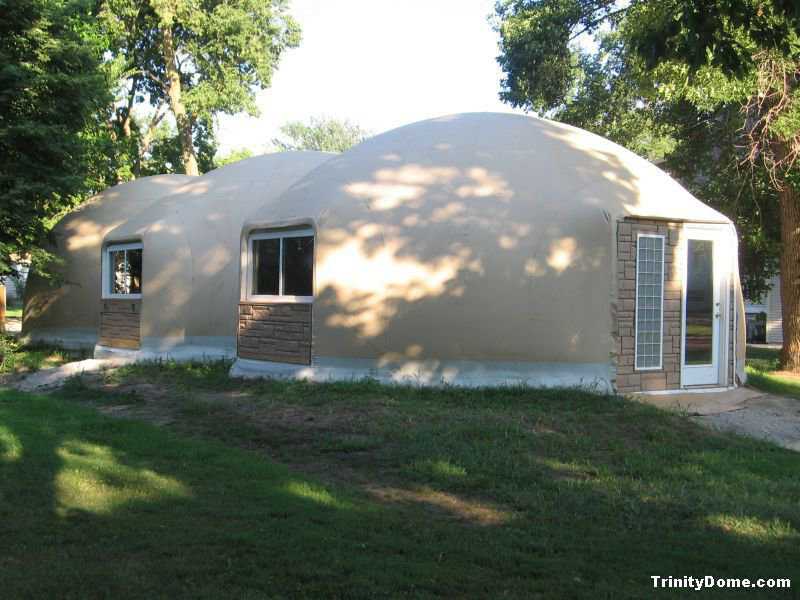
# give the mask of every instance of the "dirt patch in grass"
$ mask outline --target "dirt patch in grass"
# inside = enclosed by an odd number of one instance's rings
[[[504,524],[510,521],[514,516],[511,511],[494,506],[490,503],[465,499],[448,493],[426,487],[413,490],[384,486],[367,485],[366,489],[375,498],[384,502],[421,505],[436,515],[445,517],[468,524],[483,526],[495,526]]]
[[[423,486],[403,487],[402,478],[396,469],[381,463],[378,455],[387,451],[387,441],[370,430],[369,424],[391,416],[391,407],[380,397],[353,405],[337,403],[333,406],[287,404],[273,397],[264,397],[253,391],[242,390],[204,391],[190,394],[176,386],[132,380],[120,382],[101,374],[91,374],[74,381],[66,393],[83,395],[82,403],[95,406],[102,413],[116,418],[135,419],[178,430],[182,433],[203,437],[218,437],[227,443],[244,449],[264,452],[268,457],[327,484],[355,486],[376,500],[413,509],[421,507],[440,518],[478,526],[501,525],[513,517],[512,511],[483,499],[469,498]],[[537,433],[554,433],[540,424],[526,424]],[[415,423],[407,421],[405,426],[410,427]]]
[[[268,457],[328,482],[366,485],[370,479],[363,476],[364,467],[372,461],[372,452],[384,441],[368,431],[368,423],[386,416],[389,410],[380,399],[351,406],[346,404],[307,406],[285,403],[272,396],[264,396],[249,390],[187,391],[179,386],[141,381],[131,377],[118,382],[112,374],[85,374],[70,381],[60,393],[82,404],[95,407],[104,414],[118,418],[135,419],[170,428],[192,436],[217,438],[230,445],[266,453]]]
[[[474,391],[450,389],[387,388],[366,383],[318,385],[276,381],[248,382],[224,378],[225,366],[209,367],[144,366],[76,378],[61,392],[73,400],[97,407],[103,413],[118,418],[143,420],[198,439],[211,439],[262,455],[336,489],[355,489],[366,497],[407,511],[423,510],[440,519],[475,526],[507,524],[519,511],[518,496],[534,499],[547,492],[530,483],[538,478],[549,486],[593,489],[631,473],[654,471],[699,447],[723,447],[729,443],[726,433],[700,430],[692,421],[615,397],[602,397],[571,390],[496,390]]]

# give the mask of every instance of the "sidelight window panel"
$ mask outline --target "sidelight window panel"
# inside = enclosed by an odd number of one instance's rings
[[[639,235],[637,240],[636,281],[636,311],[635,368],[641,370],[662,368],[663,291],[664,285],[664,236]]]

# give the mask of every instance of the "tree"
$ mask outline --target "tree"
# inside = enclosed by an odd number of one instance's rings
[[[761,268],[750,274],[749,286],[756,288],[770,270],[768,254],[775,249],[773,214],[779,214],[784,342],[782,360],[785,367],[800,372],[800,208],[795,187],[799,181],[796,161],[800,151],[800,7],[790,0],[633,0],[621,4],[613,0],[504,0],[497,4],[497,26],[501,36],[500,64],[505,72],[501,97],[512,104],[568,117],[576,115],[575,108],[589,103],[584,82],[591,80],[591,61],[601,70],[600,94],[618,94],[634,103],[623,105],[622,112],[660,125],[659,136],[675,143],[666,154],[667,163],[680,170],[692,185],[724,195],[713,202],[733,217],[743,234],[744,259],[761,256]],[[574,42],[584,34],[612,40],[613,45],[601,43],[599,52],[581,50]],[[619,105],[602,110],[597,106],[582,117],[590,123],[589,115],[619,112]],[[753,167],[746,176],[740,166],[745,161]],[[715,160],[696,161],[702,151]],[[601,56],[612,48],[614,61]]]
[[[239,148],[232,151],[228,154],[215,159],[215,166],[220,167],[228,165],[253,156],[253,152],[246,148]]]
[[[10,274],[14,260],[27,256],[41,273],[45,264],[52,256],[45,250],[50,220],[77,204],[82,193],[92,189],[97,169],[90,160],[101,152],[100,146],[107,141],[102,130],[102,114],[110,99],[109,85],[101,65],[102,53],[101,41],[92,25],[90,2],[71,0],[30,0],[19,2],[0,1],[0,167],[0,275]]]
[[[137,174],[143,176],[180,172],[182,163],[182,148],[179,135],[175,126],[172,122],[162,122],[151,134],[147,152],[142,152],[138,159]],[[194,146],[197,165],[199,173],[204,173],[215,168],[216,142],[211,122],[202,118],[194,127]]]
[[[342,152],[363,141],[369,137],[369,133],[357,125],[345,120],[340,120],[329,118],[312,118],[306,123],[296,121],[285,123],[280,130],[283,138],[274,138],[271,143],[280,151],[290,151],[309,150],[333,152]]]
[[[729,216],[735,223],[740,240],[739,249],[742,286],[746,297],[758,301],[769,289],[771,277],[777,272],[780,253],[780,219],[778,198],[767,169],[759,163],[750,167],[742,163],[745,159],[741,144],[741,120],[740,105],[730,102],[711,112],[696,111],[692,105],[682,105],[679,114],[670,118],[680,124],[673,133],[675,146],[662,165],[697,197]]]
[[[139,162],[147,154],[166,115],[170,113],[174,120],[180,152],[180,170],[188,174],[198,175],[198,139],[208,141],[214,116],[219,113],[232,114],[243,111],[251,115],[258,115],[254,91],[268,87],[283,51],[299,43],[299,27],[287,13],[287,0],[102,0],[98,17],[106,34],[112,63],[123,81],[125,98],[118,108],[115,125],[125,139],[139,135]],[[140,123],[136,133],[134,109],[143,103],[151,106],[146,122]]]

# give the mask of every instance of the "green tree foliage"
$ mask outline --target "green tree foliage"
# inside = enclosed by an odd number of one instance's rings
[[[288,151],[311,150],[333,152],[342,152],[365,140],[370,134],[359,126],[348,121],[328,118],[312,118],[306,123],[298,121],[285,123],[280,130],[282,137],[273,139],[272,144],[280,151]]]
[[[65,0],[0,0],[0,158],[0,276],[10,273],[12,260],[28,255],[38,268],[51,257],[45,250],[49,223],[54,217],[78,203],[82,193],[89,191],[103,176],[103,147],[108,141],[102,129],[104,112],[110,100],[108,85],[101,63],[101,41],[92,26],[91,3]]]
[[[679,113],[670,117],[677,125],[672,132],[676,144],[662,165],[681,181],[697,197],[729,216],[736,225],[740,241],[740,269],[743,289],[749,298],[760,300],[769,288],[769,280],[777,271],[780,252],[780,220],[779,201],[768,171],[761,163],[749,167],[744,161],[741,134],[741,109],[738,103],[725,104],[710,112],[699,111],[692,105],[680,102]]]
[[[182,149],[179,135],[175,126],[171,121],[162,122],[151,132],[146,151],[140,148],[140,152],[137,156],[136,176],[148,176],[169,173],[182,172]],[[215,168],[216,141],[211,121],[202,118],[195,125],[193,133],[195,154],[199,172],[204,173]],[[141,131],[139,124],[140,119],[134,119],[134,129]]]
[[[784,317],[784,364],[800,370],[800,240],[794,222],[800,227],[800,209],[793,186],[798,180],[797,158],[800,154],[800,5],[790,0],[634,0],[501,0],[497,6],[497,27],[501,36],[501,55],[497,58],[505,73],[501,97],[509,103],[590,129],[651,158],[665,158],[664,165],[682,180],[696,195],[725,212],[736,222],[741,238],[741,257],[746,291],[755,298],[765,290],[765,279],[774,272],[780,252]],[[576,43],[590,36],[597,40],[597,51],[583,49]]]
[[[215,158],[215,166],[220,167],[225,166],[253,156],[253,152],[246,148],[239,148],[232,151],[226,155]]]
[[[146,170],[143,165],[149,155],[165,116],[169,114],[175,124],[180,160],[174,164],[177,170],[190,174],[199,174],[198,160],[202,144],[210,144],[213,118],[218,113],[234,114],[242,111],[254,116],[259,113],[254,99],[256,90],[268,87],[283,51],[299,44],[299,28],[288,13],[287,1],[280,0],[103,0],[98,17],[106,36],[112,64],[124,84],[115,122],[120,138],[137,140],[132,144],[135,157],[132,174],[140,174]],[[134,110],[141,105],[148,106],[147,118],[136,123]]]

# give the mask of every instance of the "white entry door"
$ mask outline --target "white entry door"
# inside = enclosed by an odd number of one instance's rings
[[[725,375],[722,362],[725,356],[728,286],[731,258],[728,254],[726,231],[710,226],[698,226],[685,226],[684,261],[682,374],[682,386],[705,385],[720,385]]]

